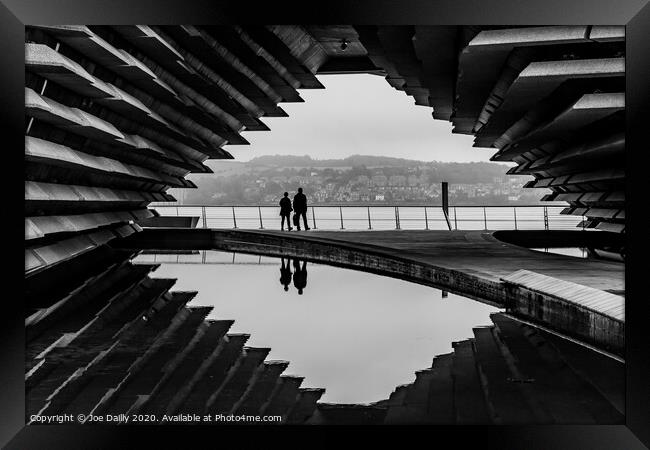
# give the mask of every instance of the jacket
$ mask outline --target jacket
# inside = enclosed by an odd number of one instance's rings
[[[280,216],[289,216],[292,210],[291,201],[288,197],[284,197],[279,201],[280,207]]]
[[[307,212],[307,199],[304,193],[297,193],[294,197],[293,203],[293,207],[296,213],[300,213]]]

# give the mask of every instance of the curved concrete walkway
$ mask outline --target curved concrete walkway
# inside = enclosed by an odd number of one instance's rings
[[[567,281],[618,294],[624,293],[624,264],[601,260],[587,259],[535,251],[502,242],[493,237],[491,232],[479,231],[426,231],[412,230],[378,231],[317,231],[313,230],[308,232],[254,231],[252,232],[299,239],[316,240],[331,240],[366,246],[370,245],[393,252],[397,255],[407,258],[476,275],[486,279],[497,281],[519,270],[523,269]]]
[[[120,241],[119,245],[142,249],[214,249],[274,256],[288,256],[386,275],[443,289],[486,303],[505,308],[514,315],[622,355],[624,344],[624,263],[579,258],[533,251],[497,240],[489,231],[315,231],[289,232],[265,230],[199,229],[151,228]]]

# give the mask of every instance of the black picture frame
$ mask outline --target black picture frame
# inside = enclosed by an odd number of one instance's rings
[[[431,0],[271,1],[266,2],[202,0],[0,0],[0,56],[0,119],[4,129],[2,174],[4,183],[5,214],[2,223],[12,228],[5,232],[5,242],[22,242],[19,192],[20,180],[7,180],[7,175],[23,178],[21,171],[24,119],[24,24],[183,24],[274,23],[322,24],[343,23],[362,24],[499,25],[626,25],[626,154],[627,212],[626,241],[626,424],[618,426],[564,426],[385,427],[364,429],[364,439],[394,434],[405,444],[415,436],[422,439],[417,445],[443,443],[446,439],[455,448],[469,445],[503,449],[641,449],[650,447],[650,352],[643,280],[644,259],[649,246],[643,235],[647,231],[646,170],[641,161],[648,148],[645,133],[650,105],[650,3],[646,0]],[[15,449],[60,448],[136,448],[146,443],[147,448],[192,448],[201,445],[197,440],[205,439],[214,445],[225,445],[225,437],[237,439],[240,444],[255,441],[284,443],[287,429],[264,427],[252,430],[191,426],[137,426],[55,425],[24,426],[24,326],[19,281],[25,278],[16,261],[19,257],[16,249],[16,256],[5,256],[5,282],[0,347],[0,402],[2,413],[0,424],[0,444]],[[334,439],[336,446],[343,442],[338,428],[304,427],[289,429],[296,443],[305,446]]]

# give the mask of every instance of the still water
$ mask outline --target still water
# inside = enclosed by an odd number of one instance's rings
[[[284,374],[304,376],[303,387],[323,387],[327,389],[320,401],[342,403],[368,403],[387,398],[396,386],[415,381],[414,371],[430,367],[434,355],[452,352],[451,343],[472,337],[472,327],[491,325],[489,314],[499,310],[470,299],[424,286],[382,276],[307,262],[213,251],[184,255],[142,254],[134,260],[138,263],[162,263],[161,267],[153,273],[153,277],[178,279],[173,290],[199,291],[190,306],[214,306],[209,318],[236,320],[230,332],[251,334],[248,346],[271,347],[267,360],[287,360],[291,362]]]

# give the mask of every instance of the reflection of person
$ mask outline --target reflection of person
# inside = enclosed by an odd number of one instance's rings
[[[298,290],[298,294],[301,295],[303,294],[303,290],[306,286],[307,280],[306,261],[303,261],[301,269],[300,264],[300,260],[294,258],[293,262],[294,268],[294,272],[293,279],[294,285]]]
[[[298,217],[295,224],[299,232],[300,230],[300,216],[302,216],[305,230],[309,230],[306,214],[307,210],[307,199],[305,195],[302,188],[298,188],[298,193],[294,197],[293,204],[293,208],[295,213]]]
[[[285,265],[285,259],[281,258],[281,266],[280,273],[281,271],[280,283],[284,286],[284,290],[287,291],[292,280],[292,274],[290,266],[290,260],[288,257]]]
[[[292,230],[290,218],[290,214],[292,210],[291,201],[288,196],[288,192],[284,192],[284,197],[279,201],[280,206],[281,226],[281,230],[285,229],[284,228],[284,223],[286,218],[287,226],[288,230],[290,231]]]

